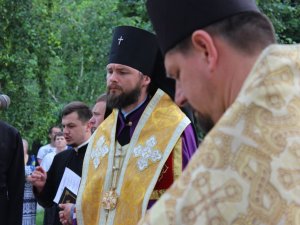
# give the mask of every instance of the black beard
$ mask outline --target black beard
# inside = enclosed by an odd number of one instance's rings
[[[141,88],[137,86],[136,88],[129,92],[120,94],[121,95],[114,95],[109,93],[109,91],[107,91],[107,108],[114,108],[121,109],[131,105],[137,102],[141,94]]]
[[[195,113],[196,121],[197,125],[199,128],[204,134],[205,135],[214,127],[214,123],[212,119],[209,116],[201,114],[202,113],[197,112]]]

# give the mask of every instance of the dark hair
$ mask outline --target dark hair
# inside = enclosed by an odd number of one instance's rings
[[[55,141],[57,137],[64,136],[63,132],[59,132],[55,134],[54,139]]]
[[[100,102],[105,102],[106,104],[107,100],[107,94],[105,93],[101,94],[96,100],[96,104]],[[106,105],[105,113],[104,115],[104,119],[105,119],[111,114],[112,110],[111,108]]]
[[[92,113],[90,109],[87,105],[82,102],[76,101],[75,101],[68,104],[64,107],[62,111],[61,116],[62,117],[66,116],[74,112],[76,112],[78,115],[79,120],[83,122],[88,122],[91,117],[92,117]]]
[[[61,129],[60,126],[56,125],[51,126],[48,130],[48,134],[51,134],[52,132],[53,127],[54,128],[58,128]]]
[[[269,19],[263,14],[258,12],[245,12],[233,16],[212,24],[202,29],[211,35],[221,37],[225,40],[232,46],[237,49],[249,55],[256,53],[259,50],[266,48],[267,46],[276,42],[275,34],[273,26]],[[191,46],[191,36],[190,36],[184,40],[177,45],[175,49],[180,51],[184,53],[188,51]]]
[[[105,94],[101,94],[96,100],[96,103],[101,102],[106,102],[107,100],[107,94],[103,93]]]

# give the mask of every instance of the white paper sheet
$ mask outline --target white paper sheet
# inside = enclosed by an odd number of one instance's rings
[[[58,189],[56,195],[54,199],[54,202],[58,204],[64,189],[66,187],[75,194],[77,195],[80,183],[81,177],[68,168],[66,167],[62,178]]]

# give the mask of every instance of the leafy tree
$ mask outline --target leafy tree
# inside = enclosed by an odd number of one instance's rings
[[[288,0],[256,0],[260,8],[271,20],[274,25],[278,40],[281,43],[300,43],[300,20],[298,19],[300,15],[300,4],[298,1]]]
[[[39,138],[42,129],[41,125],[44,126],[53,120],[51,114],[51,102],[43,101],[47,96],[47,71],[49,64],[49,56],[51,56],[51,50],[53,46],[49,45],[47,41],[49,32],[49,27],[50,21],[48,13],[41,5],[37,8],[33,7],[35,2],[23,0],[14,1],[8,0],[3,0],[1,3],[1,36],[0,68],[1,66],[0,79],[1,89],[11,97],[13,103],[8,111],[4,115],[4,119],[8,120],[29,138]],[[35,132],[27,132],[31,130],[35,130]],[[41,22],[38,21],[42,18]]]
[[[74,100],[80,100],[88,104],[92,104],[98,95],[104,92],[106,87],[105,72],[113,28],[120,25],[132,25],[151,31],[152,27],[147,15],[144,0],[22,0],[0,0],[0,91],[10,95],[12,103],[8,111],[0,111],[0,117],[18,128],[23,136],[31,142],[37,139],[45,144],[47,137],[47,130],[51,125],[59,123],[59,114],[62,107],[67,103]],[[295,43],[300,41],[299,17],[300,9],[298,1],[294,0],[257,0],[260,9],[269,16],[274,25],[279,42],[284,43]]]

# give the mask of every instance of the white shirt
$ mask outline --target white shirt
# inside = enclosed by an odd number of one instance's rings
[[[41,163],[41,166],[47,173],[51,165],[56,154],[56,152],[51,152],[47,154],[44,158]]]
[[[48,153],[44,158],[41,163],[41,167],[47,172],[49,170],[54,158],[56,154],[56,147],[54,152],[52,152]],[[66,150],[69,148],[66,146],[65,150]],[[64,151],[63,149],[62,151]]]
[[[40,148],[37,155],[37,158],[43,160],[43,158],[49,153],[57,151],[55,150],[57,149],[49,144],[48,144],[46,145],[45,145],[41,147]]]

